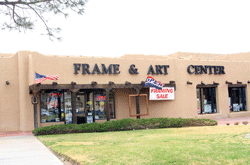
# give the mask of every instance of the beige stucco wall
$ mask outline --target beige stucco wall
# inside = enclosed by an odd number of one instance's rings
[[[28,59],[27,60],[28,55],[27,52],[19,52],[11,56],[12,55],[5,56],[1,56],[0,63],[0,68],[2,79],[1,77],[0,84],[1,95],[0,104],[0,131],[23,131],[32,130],[34,125],[33,118],[33,110],[31,102],[31,97],[29,94],[28,78],[29,74]],[[6,84],[6,81],[9,81],[9,85]]]
[[[20,116],[19,105],[19,98],[18,77],[18,69],[17,71],[18,60],[17,55],[16,55],[11,58],[1,58],[0,63],[0,70],[1,74],[0,85],[1,96],[0,103],[0,131],[10,131],[19,130],[20,128],[20,121],[19,114]],[[6,84],[6,81],[9,81],[9,85]]]
[[[116,84],[124,84],[126,80],[135,85],[146,80],[148,70],[150,65],[169,65],[168,71],[168,75],[152,75],[155,79],[164,83],[169,83],[169,81],[175,81],[176,85],[175,100],[169,101],[153,101],[149,100],[149,115],[141,118],[162,117],[174,117],[197,118],[220,118],[238,116],[250,116],[250,112],[229,113],[228,90],[228,86],[224,81],[228,81],[236,84],[237,80],[247,85],[246,94],[247,110],[250,110],[250,93],[247,82],[250,78],[249,74],[250,70],[250,53],[245,53],[240,55],[238,61],[234,61],[238,59],[231,55],[218,55],[183,53],[178,53],[168,56],[154,56],[132,55],[126,55],[119,58],[104,58],[61,56],[47,56],[34,52],[25,51],[16,53],[15,55],[2,57],[0,61],[1,66],[0,69],[3,76],[0,82],[1,95],[0,104],[0,131],[22,131],[34,129],[34,118],[33,107],[31,100],[32,95],[29,94],[29,85],[34,84],[35,72],[46,75],[59,75],[58,84],[69,84],[73,81],[79,84],[90,84],[93,80],[100,84],[108,84],[109,81],[113,81]],[[216,89],[217,114],[205,115],[197,115],[197,106],[196,85],[202,81],[207,84],[212,84],[215,82],[220,84]],[[115,89],[115,96],[116,119],[129,118],[129,106],[128,102],[130,94],[135,94],[135,90],[129,89]],[[74,74],[74,63],[86,64],[90,64],[90,72],[92,72],[94,65],[97,63],[101,71],[101,64],[105,64],[107,68],[111,64],[120,64],[119,70],[121,73],[117,75],[101,74],[82,75],[80,70],[78,74]],[[216,75],[203,74],[199,75],[195,74],[189,74],[186,68],[190,65],[203,65],[224,66],[226,74]],[[131,75],[128,71],[131,64],[135,65],[139,73],[138,75]],[[49,125],[54,123],[40,124],[40,110],[38,105],[38,115],[39,126]],[[52,80],[46,80],[41,84],[51,84]],[[10,81],[10,85],[5,84],[6,80]],[[141,106],[143,113],[146,107]],[[188,86],[187,81],[193,82]]]

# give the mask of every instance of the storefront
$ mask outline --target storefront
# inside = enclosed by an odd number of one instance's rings
[[[208,118],[213,119],[231,117],[250,116],[250,91],[247,89],[250,82],[250,53],[245,53],[233,55],[224,55],[189,53],[177,53],[165,56],[124,55],[118,58],[110,58],[106,57],[100,58],[77,56],[46,56],[35,52],[23,51],[12,55],[2,55],[0,62],[1,66],[2,79],[0,81],[2,94],[0,102],[0,131],[21,131],[32,130],[36,127],[40,127],[58,124],[77,124],[97,122],[101,122],[126,118],[180,117],[185,118]],[[44,75],[59,75],[58,81],[47,80],[35,85],[35,72]],[[164,88],[161,91],[144,85],[148,76],[152,77],[163,84]]]
[[[40,110],[41,114],[40,117],[41,123],[58,122],[63,122],[66,124],[73,124],[72,118],[72,114],[71,93],[69,90],[64,90],[58,89],[56,90],[41,90],[41,94],[40,99],[41,97]],[[91,89],[85,90],[81,89],[76,93],[75,108],[76,106],[75,113],[77,124],[87,123],[91,123],[97,120],[106,120],[106,114],[104,111],[105,107],[106,91],[99,89]],[[111,90],[109,94],[109,99],[108,106],[110,110],[109,115],[111,119],[115,119],[115,109],[114,107],[115,103],[114,99],[114,95]]]

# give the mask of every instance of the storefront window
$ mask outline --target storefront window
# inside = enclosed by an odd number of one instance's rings
[[[60,91],[56,90],[45,90],[41,92],[41,123],[50,122],[58,122],[65,121],[66,124],[73,124],[72,117],[71,92],[63,90]],[[85,123],[91,123],[96,121],[94,120],[99,120],[106,119],[105,104],[106,97],[105,90],[82,90],[77,94],[76,101],[76,108],[77,122],[78,124]],[[110,90],[109,97],[109,106],[108,106],[110,114],[110,118],[113,119],[115,118],[114,93]]]
[[[229,108],[231,112],[247,111],[245,110],[247,110],[246,105],[246,96],[245,87],[230,87],[228,88],[229,94]]]
[[[95,112],[95,120],[97,120],[106,119],[105,108],[105,104],[106,96],[105,91],[102,90],[98,91],[100,90],[96,91],[95,90],[94,98],[95,110],[94,114]],[[110,90],[109,97],[109,101],[108,106],[110,113],[110,117],[111,119],[115,118],[114,100],[114,93],[111,91]]]
[[[63,92],[59,91],[56,91],[46,90],[41,92],[41,123],[50,122],[59,122],[64,121],[64,117],[63,100]]]
[[[216,96],[215,87],[211,87],[209,88],[197,88],[197,108],[198,114],[206,114],[217,113],[216,104]]]
[[[72,121],[72,113],[71,98],[71,92],[69,91],[65,92],[64,93],[65,107],[65,122],[66,124],[70,124],[74,123]]]

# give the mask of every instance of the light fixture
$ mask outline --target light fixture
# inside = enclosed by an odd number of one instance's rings
[[[192,85],[192,82],[188,81],[187,80],[187,84]]]
[[[76,82],[73,82],[72,80],[71,85],[76,85]]]
[[[9,81],[6,81],[6,84],[9,85],[10,84]]]

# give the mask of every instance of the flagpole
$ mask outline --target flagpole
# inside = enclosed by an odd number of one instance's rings
[[[38,120],[37,106],[38,102],[37,104],[36,90],[36,81],[34,84],[34,89],[33,93],[34,95],[32,104],[34,105],[34,127],[35,129],[38,128],[38,122],[37,118]],[[35,75],[36,77],[36,73],[35,71]]]

